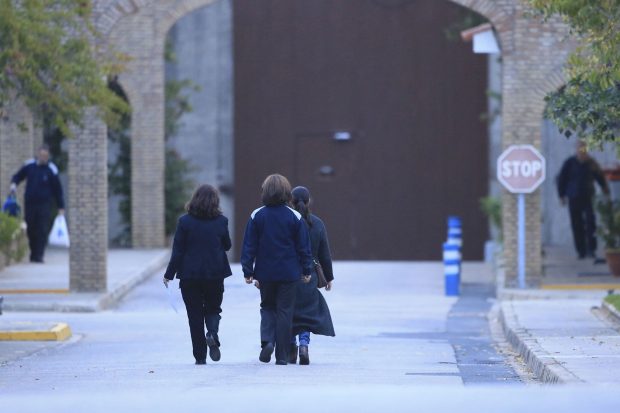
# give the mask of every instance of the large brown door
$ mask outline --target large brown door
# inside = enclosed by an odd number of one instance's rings
[[[464,258],[480,260],[488,233],[487,222],[479,207],[479,199],[488,192],[488,141],[486,125],[480,118],[486,110],[486,78],[487,56],[473,54],[470,43],[448,40],[444,29],[463,19],[463,9],[448,0],[421,0],[397,2],[382,0],[234,0],[235,115],[235,180],[236,236],[240,243],[249,213],[260,204],[259,187],[266,174],[278,172],[290,177],[292,185],[307,185],[315,198],[314,211],[325,221],[331,239],[335,259],[441,260],[441,246],[446,237],[446,217],[454,214],[462,217],[464,228]],[[351,132],[350,141],[333,140],[336,131]]]
[[[358,201],[355,180],[357,163],[356,150],[358,143],[352,140],[340,141],[334,140],[333,135],[327,134],[307,135],[299,134],[296,140],[294,183],[308,187],[319,202],[313,202],[312,210],[333,228],[334,232],[328,230],[332,253],[340,259],[353,259],[358,256],[357,231],[362,229],[356,224],[358,209],[356,205]]]

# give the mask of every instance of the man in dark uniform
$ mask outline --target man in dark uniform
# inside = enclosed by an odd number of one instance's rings
[[[596,228],[596,222],[592,204],[592,200],[595,193],[594,180],[598,183],[603,192],[608,195],[609,189],[601,168],[595,160],[588,154],[586,144],[580,140],[577,144],[577,153],[566,160],[563,165],[557,180],[558,190],[562,205],[568,204],[575,246],[580,260],[587,256],[595,258],[597,243],[595,232]]]
[[[24,165],[12,178],[11,191],[15,191],[20,182],[27,179],[25,194],[25,219],[27,226],[27,233],[31,253],[30,262],[42,263],[50,226],[50,217],[52,205],[52,199],[54,199],[59,210],[59,215],[64,215],[64,205],[63,192],[56,165],[49,161],[50,154],[48,146],[44,145],[39,148],[36,158],[27,161]]]

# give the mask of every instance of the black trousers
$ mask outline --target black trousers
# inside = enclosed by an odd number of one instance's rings
[[[578,197],[569,199],[569,209],[575,248],[580,257],[595,253],[597,248],[597,241],[595,233],[596,225],[595,215],[593,209],[591,197]]]
[[[30,261],[42,261],[43,259],[49,233],[50,229],[50,222],[51,206],[49,202],[39,203],[34,203],[30,202],[25,204],[25,219],[27,226],[27,234],[29,242],[30,252]]]
[[[186,307],[194,356],[196,360],[202,360],[206,359],[207,351],[207,347],[205,335],[205,325],[207,330],[215,339],[219,347],[219,339],[218,335],[221,309],[221,305],[223,300],[224,286],[224,279],[208,280],[200,280],[182,279],[180,282],[181,293]]]
[[[274,343],[276,347],[275,350],[276,360],[287,361],[292,334],[292,323],[294,312],[297,287],[298,280],[293,282],[266,282],[260,284],[261,304],[261,340],[263,345],[268,342]]]

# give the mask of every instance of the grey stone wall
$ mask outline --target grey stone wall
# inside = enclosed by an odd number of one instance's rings
[[[168,144],[179,152],[182,157],[189,160],[194,168],[192,177],[196,185],[206,183],[222,188],[221,199],[223,212],[229,219],[230,229],[234,228],[234,200],[232,194],[226,190],[234,185],[233,144],[233,72],[232,27],[232,9],[230,0],[218,0],[212,4],[202,8],[180,19],[170,31],[169,38],[172,43],[176,57],[176,62],[166,64],[166,80],[177,80],[189,79],[199,86],[200,90],[188,92],[193,111],[183,116],[180,120],[181,124],[177,134],[169,140]]]

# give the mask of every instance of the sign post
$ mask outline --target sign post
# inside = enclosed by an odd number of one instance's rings
[[[525,255],[526,233],[525,212],[526,214],[525,201],[525,195],[533,192],[544,182],[546,173],[545,163],[545,159],[536,148],[531,145],[514,145],[507,148],[499,157],[497,163],[497,177],[500,183],[510,192],[518,195],[517,212],[518,236],[517,245],[518,249],[517,260],[517,266],[518,286],[522,289],[526,287]]]

